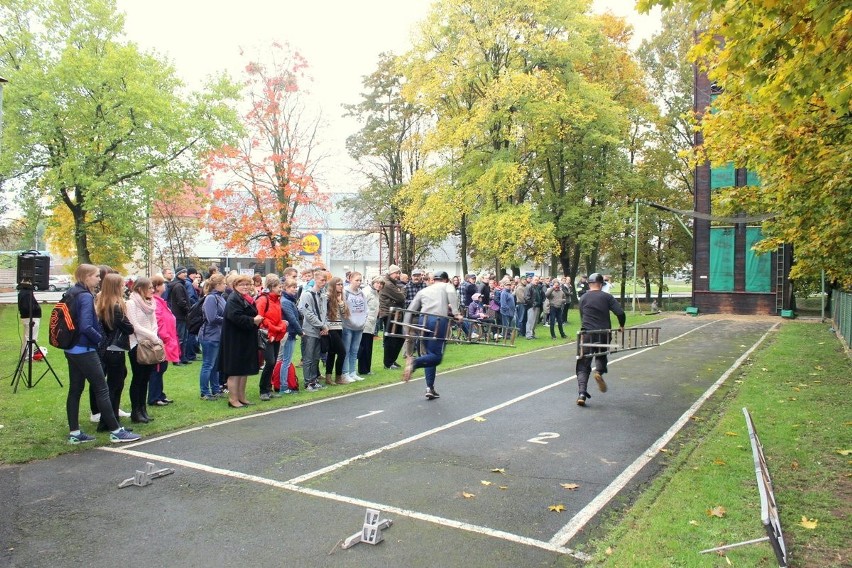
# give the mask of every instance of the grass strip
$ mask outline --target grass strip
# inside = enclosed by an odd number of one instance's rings
[[[698,551],[766,536],[760,522],[760,503],[748,434],[742,410],[745,406],[752,414],[774,485],[790,566],[849,567],[850,460],[852,415],[848,401],[852,364],[826,323],[786,322],[718,391],[660,457],[667,466],[648,486],[639,489],[629,507],[605,520],[597,538],[591,538],[584,546],[595,558],[589,565],[612,567],[700,567],[733,566],[766,567],[778,565],[768,542],[702,555]]]

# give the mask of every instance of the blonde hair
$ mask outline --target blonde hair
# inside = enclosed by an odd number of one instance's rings
[[[220,273],[213,273],[204,283],[204,294],[210,294],[214,288],[225,281],[225,276]]]
[[[151,277],[151,284],[154,289],[155,289],[161,285],[166,283],[165,277],[161,274],[158,273]]]
[[[101,284],[101,288],[95,300],[95,309],[98,319],[110,329],[115,329],[114,314],[115,316],[114,306],[118,305],[123,313],[126,313],[126,307],[123,295],[123,279],[118,273],[106,273]]]
[[[231,282],[231,287],[235,288],[235,287],[241,283],[246,282],[253,285],[253,278],[247,275],[237,273]]]
[[[78,284],[79,283],[84,287],[86,287],[84,280],[93,274],[99,274],[100,270],[98,267],[90,264],[80,264],[75,271],[75,278]]]
[[[280,284],[280,278],[275,274],[268,274],[266,277],[266,289],[270,289]]]

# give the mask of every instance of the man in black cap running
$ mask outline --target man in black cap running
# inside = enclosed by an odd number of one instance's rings
[[[604,284],[604,277],[597,272],[588,277],[589,290],[580,298],[578,306],[581,318],[581,331],[584,336],[584,342],[599,344],[609,344],[611,323],[609,313],[613,313],[617,316],[620,328],[623,333],[626,319],[625,312],[617,300],[610,294],[601,290]],[[582,357],[577,360],[576,371],[579,394],[576,405],[585,406],[587,399],[592,397],[587,391],[587,385],[592,366],[592,359],[596,360],[594,377],[601,392],[607,392],[607,386],[602,375],[607,372],[607,349],[603,348],[585,348],[589,350],[582,354],[597,353],[594,357]],[[588,334],[585,330],[606,330],[599,333]]]

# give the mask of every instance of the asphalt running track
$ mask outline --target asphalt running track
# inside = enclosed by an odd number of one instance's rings
[[[575,406],[574,345],[559,345],[523,355],[495,347],[494,360],[438,375],[439,400],[426,401],[421,371],[407,384],[400,383],[264,413],[236,415],[228,420],[126,445],[77,452],[46,461],[0,468],[0,565],[14,567],[68,567],[122,564],[135,567],[296,566],[565,566],[584,560],[583,540],[595,534],[597,516],[659,469],[658,452],[763,339],[777,321],[675,317],[661,320],[660,347],[612,355],[605,395],[590,384],[591,399],[585,409]],[[343,551],[338,543],[360,530],[366,507],[376,508],[393,523],[379,545],[360,544]],[[149,462],[177,470],[147,487],[118,489],[118,484]],[[561,503],[566,509],[559,514],[548,509]]]

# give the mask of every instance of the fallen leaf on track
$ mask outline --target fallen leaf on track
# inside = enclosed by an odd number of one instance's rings
[[[496,468],[489,470],[494,473],[501,473],[501,474],[505,473],[505,469],[503,468]]]
[[[564,511],[565,509],[564,505],[560,504],[556,505],[553,505],[549,506],[549,510],[553,512],[557,512],[560,513]]]
[[[487,486],[491,485],[492,483],[491,481],[483,480],[481,480],[480,484]]]
[[[473,418],[473,421],[478,422],[483,422],[487,420],[486,418],[479,416]]]
[[[466,492],[462,492],[462,496],[466,499],[476,498],[475,497],[477,496],[475,494]]]
[[[579,486],[578,484],[570,483],[564,483],[559,485],[562,485],[560,486],[568,490],[574,490],[578,488]]]

